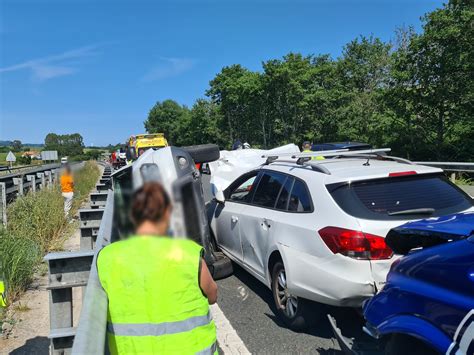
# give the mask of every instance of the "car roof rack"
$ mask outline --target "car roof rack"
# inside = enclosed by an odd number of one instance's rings
[[[268,165],[272,163],[280,162],[287,163],[295,163],[304,166],[310,166],[314,170],[329,175],[331,175],[330,171],[322,164],[330,162],[325,160],[314,160],[311,158],[321,156],[339,158],[347,157],[360,158],[365,158],[369,159],[375,157],[394,161],[406,164],[414,164],[410,161],[402,158],[390,156],[385,154],[386,152],[390,152],[392,148],[381,148],[377,149],[372,149],[351,151],[347,149],[343,149],[323,151],[318,151],[295,153],[267,154],[262,156],[262,158],[267,158],[264,165]]]
[[[347,149],[343,149],[323,151],[316,151],[296,153],[285,153],[265,154],[260,157],[267,158],[267,162],[271,163],[275,161],[280,160],[281,157],[289,159],[293,159],[310,158],[322,156],[326,157],[351,156],[363,155],[366,156],[374,155],[378,155],[382,156],[381,153],[390,152],[392,148],[377,148],[379,149],[356,150],[351,151]]]

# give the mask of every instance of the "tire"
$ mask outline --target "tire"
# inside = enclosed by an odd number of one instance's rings
[[[278,317],[290,328],[294,330],[303,330],[315,325],[321,314],[321,311],[317,304],[305,299],[299,298],[288,293],[285,269],[282,261],[277,261],[273,267],[272,274],[272,290],[274,303]],[[283,291],[285,294],[281,295]]]
[[[439,353],[422,341],[413,337],[403,334],[392,334],[387,342],[385,349],[385,354],[388,355],[410,354],[423,355],[435,355]]]
[[[215,255],[216,261],[211,265],[210,266],[210,271],[214,279],[214,280],[218,280],[223,279],[233,274],[233,268],[231,260],[225,256],[222,252],[214,252],[214,257]]]
[[[184,147],[181,148],[190,154],[195,163],[205,163],[214,161],[219,159],[220,155],[219,147],[214,144],[205,144],[201,145],[197,145]]]

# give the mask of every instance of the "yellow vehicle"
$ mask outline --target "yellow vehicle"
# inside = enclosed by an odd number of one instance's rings
[[[155,133],[153,134],[140,134],[131,136],[127,142],[128,147],[127,151],[133,151],[130,153],[132,160],[133,160],[139,157],[144,152],[148,149],[159,149],[168,146],[168,143],[163,133]]]

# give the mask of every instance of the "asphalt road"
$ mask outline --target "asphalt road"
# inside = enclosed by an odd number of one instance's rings
[[[362,339],[367,339],[362,332],[363,321],[354,309],[322,306],[321,318],[315,327],[305,332],[295,332],[287,328],[277,316],[274,310],[272,294],[269,289],[240,267],[234,264],[234,272],[232,276],[218,281],[219,291],[219,306],[250,352],[258,354],[294,354],[298,353],[325,354],[342,354],[338,346],[326,317],[328,313],[334,316],[339,326],[345,335]],[[203,176],[203,189],[206,200],[211,199],[209,180],[209,176]]]

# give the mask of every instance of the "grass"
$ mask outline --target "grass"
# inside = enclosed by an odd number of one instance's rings
[[[467,175],[464,175],[462,174],[458,177],[456,177],[455,182],[458,185],[474,185],[474,180],[472,179]]]
[[[64,242],[71,233],[74,226],[64,217],[63,206],[63,198],[57,184],[51,188],[38,191],[18,198],[7,207],[8,221],[7,229],[0,229],[0,266],[3,273],[7,289],[8,304],[11,304],[29,285],[35,272],[44,273],[44,266],[41,262],[42,257],[49,251],[61,250]],[[95,185],[100,175],[100,170],[95,162],[86,162],[83,167],[75,173],[75,193],[73,207],[70,213],[74,215]]]
[[[14,310],[18,312],[26,312],[30,310],[31,308],[26,304],[24,304],[20,302],[16,305],[15,304]]]

